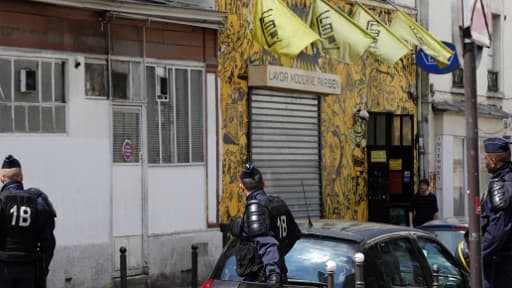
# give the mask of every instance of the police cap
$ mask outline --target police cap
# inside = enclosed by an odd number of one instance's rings
[[[508,140],[503,138],[494,137],[492,138],[488,138],[484,140],[484,148],[486,153],[497,153],[506,152],[510,151],[509,142]]]
[[[243,169],[240,175],[240,180],[247,179],[255,179],[255,181],[258,175],[261,180],[261,174],[260,170],[253,165],[251,164],[246,164]]]
[[[7,155],[3,162],[1,169],[6,169],[21,168],[21,165],[19,161],[11,155]]]

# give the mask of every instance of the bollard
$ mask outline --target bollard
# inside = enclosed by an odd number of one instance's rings
[[[330,260],[326,262],[326,263],[328,275],[328,283],[327,287],[330,288],[334,288],[334,282],[336,267],[336,262]]]
[[[127,288],[127,268],[126,255],[127,249],[123,246],[119,248],[120,254],[120,288]]]
[[[365,285],[364,280],[364,274],[363,269],[365,257],[363,253],[359,252],[355,254],[353,258],[355,262],[355,287],[358,288],[364,288]]]
[[[197,288],[198,286],[198,267],[197,262],[198,258],[198,254],[197,249],[199,248],[195,245],[193,245],[191,246],[192,250],[192,280],[191,287],[193,288]]]
[[[231,226],[228,222],[228,224],[223,224],[222,222],[219,226],[222,233],[222,243],[223,247],[225,247],[229,239],[228,234],[229,236],[229,231]]]
[[[440,270],[439,266],[436,264],[435,263],[432,267],[433,284],[433,288],[438,288],[442,287],[439,279],[440,273],[439,275]]]

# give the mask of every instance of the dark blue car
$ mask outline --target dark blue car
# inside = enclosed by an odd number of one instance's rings
[[[355,266],[353,257],[356,252],[361,252],[365,255],[364,270],[365,288],[398,287],[432,287],[433,281],[431,269],[432,265],[437,264],[440,268],[440,281],[443,287],[465,288],[469,287],[466,274],[461,270],[450,251],[431,233],[409,227],[367,222],[341,221],[330,221],[325,220],[316,222],[311,229],[305,225],[301,225],[303,236],[295,245],[285,258],[288,269],[289,287],[325,287],[327,282],[326,262],[332,259],[336,264],[335,287],[355,287]],[[234,254],[234,250],[239,243],[237,239],[233,239],[228,244],[219,258],[208,280],[202,288],[229,287],[258,287],[258,284],[244,282],[237,274],[235,269],[236,265]]]

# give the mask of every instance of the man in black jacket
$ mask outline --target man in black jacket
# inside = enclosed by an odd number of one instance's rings
[[[421,179],[419,185],[419,192],[413,195],[411,202],[411,207],[409,213],[409,223],[411,227],[416,227],[434,219],[438,219],[438,207],[437,200],[436,196],[428,191],[429,183],[428,179]]]

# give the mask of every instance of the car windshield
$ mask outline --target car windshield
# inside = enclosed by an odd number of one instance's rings
[[[286,263],[288,270],[288,277],[291,281],[294,279],[311,281],[316,282],[327,283],[326,261],[332,260],[336,263],[335,286],[341,288],[349,275],[353,281],[354,267],[354,262],[352,258],[357,249],[357,245],[353,242],[339,240],[316,238],[302,238],[297,242],[292,250],[286,255]]]
[[[288,278],[292,284],[294,280],[327,283],[327,277],[326,262],[330,260],[336,262],[335,287],[347,287],[342,285],[346,282],[354,283],[354,262],[352,258],[356,252],[358,247],[356,243],[348,241],[323,238],[309,237],[306,236],[297,241],[293,248],[286,256],[286,263],[288,270]],[[244,279],[236,274],[236,261],[234,255],[229,255],[226,259],[221,271],[220,272],[220,280],[241,281]]]

